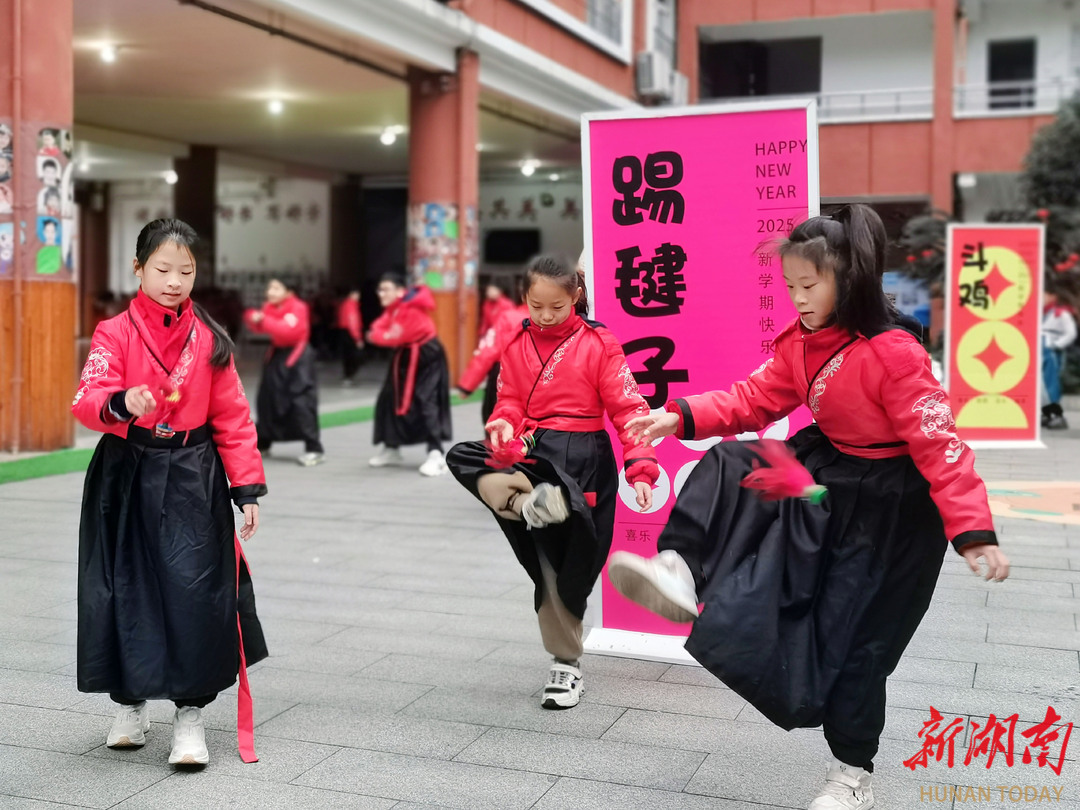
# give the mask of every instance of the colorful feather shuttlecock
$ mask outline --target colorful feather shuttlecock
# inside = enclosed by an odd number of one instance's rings
[[[815,483],[810,473],[797,459],[793,451],[783,442],[776,440],[762,440],[755,445],[754,449],[757,454],[768,466],[764,466],[755,458],[752,471],[742,479],[741,485],[746,488],[758,490],[761,498],[767,501],[798,497],[804,498],[814,504],[821,504],[827,493],[826,488]]]
[[[535,437],[531,431],[514,438],[496,450],[489,439],[484,442],[489,453],[485,463],[489,466],[496,469],[508,469],[519,463],[531,464],[536,461],[526,458],[535,446]]]

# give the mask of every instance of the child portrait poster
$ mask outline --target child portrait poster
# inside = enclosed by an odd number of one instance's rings
[[[947,233],[945,296],[945,386],[953,406],[958,437],[973,446],[1040,447],[1040,393],[1042,293],[1045,226],[1041,224],[949,224]]]
[[[582,124],[586,277],[594,318],[605,324],[622,343],[632,373],[652,409],[662,409],[669,399],[731,387],[769,359],[773,339],[796,314],[787,295],[775,243],[806,218],[819,214],[818,144],[815,102],[763,102],[585,115]],[[617,593],[604,571],[589,600],[587,651],[692,663],[682,646],[690,626],[673,624],[639,607]],[[622,479],[612,549],[652,556],[678,492],[701,455],[720,439],[687,442],[668,436],[656,445],[661,471],[651,511],[642,515],[634,506],[633,490]],[[763,432],[725,439],[785,438],[812,421],[803,407]]]

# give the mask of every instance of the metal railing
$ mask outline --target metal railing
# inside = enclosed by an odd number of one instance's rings
[[[903,88],[809,94],[766,96],[770,99],[804,99],[815,98],[818,103],[818,118],[820,123],[838,123],[868,121],[913,120],[929,120],[933,114],[933,88]],[[767,97],[751,97],[702,99],[711,102],[743,102]]]
[[[1055,113],[1063,102],[1075,95],[1080,87],[1080,81],[1075,77],[1061,77],[1050,81],[1004,82],[958,85],[954,90],[954,112],[957,117],[977,117],[999,115],[1022,115]]]

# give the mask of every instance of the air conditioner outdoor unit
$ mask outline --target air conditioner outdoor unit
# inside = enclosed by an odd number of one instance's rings
[[[671,104],[674,106],[682,106],[689,103],[689,80],[687,75],[677,71],[671,73]]]
[[[671,97],[671,82],[672,70],[668,58],[663,54],[657,51],[641,51],[636,58],[636,87],[638,95],[644,98],[664,100]]]

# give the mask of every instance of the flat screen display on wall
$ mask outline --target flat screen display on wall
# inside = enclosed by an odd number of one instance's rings
[[[521,264],[541,252],[540,230],[535,228],[527,229],[501,229],[488,231],[484,239],[483,263],[488,264]]]

